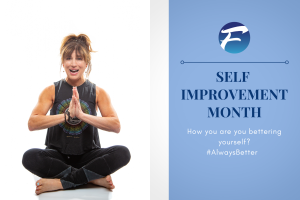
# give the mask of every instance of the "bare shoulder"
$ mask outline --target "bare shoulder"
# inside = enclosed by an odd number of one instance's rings
[[[103,88],[96,86],[96,95],[97,103],[101,102],[102,101],[109,100],[109,96],[105,90]]]
[[[100,112],[103,117],[117,117],[117,114],[113,107],[109,96],[105,90],[104,89],[97,86],[96,87],[96,92],[97,98],[96,96],[97,101],[97,104],[99,108]]]
[[[47,86],[41,93],[39,97],[37,105],[35,107],[32,112],[32,115],[46,115],[49,109],[51,109],[53,105],[55,97],[55,86],[53,85],[49,85],[51,86]]]
[[[55,85],[53,84],[51,85],[46,87],[42,92],[40,96],[41,99],[42,97],[45,101],[45,99],[50,100],[53,102],[54,102],[55,96]]]

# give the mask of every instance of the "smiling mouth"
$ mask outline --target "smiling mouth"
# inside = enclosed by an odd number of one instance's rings
[[[70,70],[70,74],[73,75],[77,75],[79,70]]]

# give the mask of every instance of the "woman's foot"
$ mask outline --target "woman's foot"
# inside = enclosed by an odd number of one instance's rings
[[[89,183],[92,183],[99,186],[105,187],[109,189],[113,189],[116,187],[113,184],[112,179],[110,175],[107,176],[102,178],[101,178],[90,181]]]
[[[60,179],[47,179],[43,178],[41,179],[36,182],[36,187],[37,185],[35,193],[38,195],[44,192],[50,191],[59,190],[63,189]]]

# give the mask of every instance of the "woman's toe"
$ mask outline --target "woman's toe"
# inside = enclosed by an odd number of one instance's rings
[[[43,181],[41,178],[40,181],[39,179],[36,183],[36,186],[41,186]]]

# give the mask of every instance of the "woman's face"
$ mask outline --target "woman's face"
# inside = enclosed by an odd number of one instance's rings
[[[84,72],[87,67],[87,65],[82,56],[76,56],[76,54],[75,50],[74,50],[70,57],[67,57],[64,59],[63,66],[66,72],[68,79],[78,80],[79,79],[82,77],[83,77]]]

